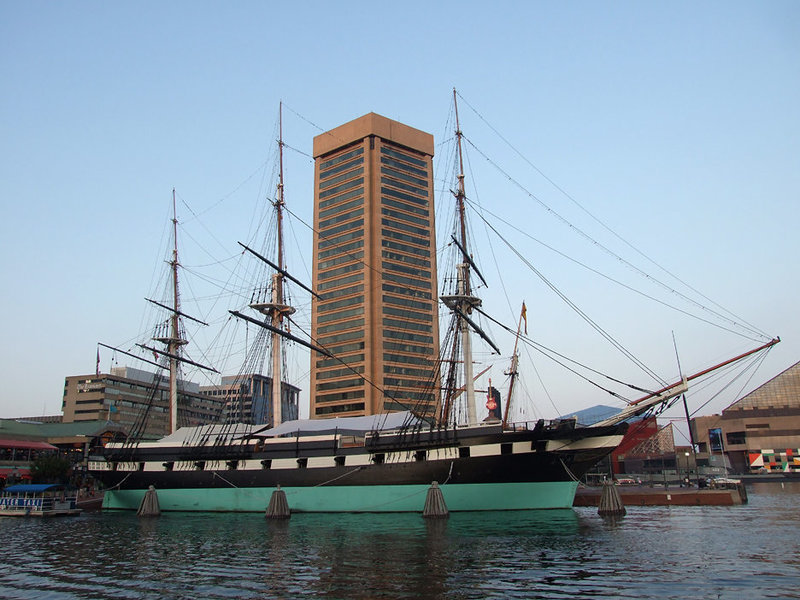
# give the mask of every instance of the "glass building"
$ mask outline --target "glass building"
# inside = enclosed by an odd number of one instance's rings
[[[201,394],[214,397],[223,402],[224,406],[222,416],[225,423],[268,424],[272,422],[272,378],[259,374],[240,374],[236,375],[222,376],[220,385],[202,386],[198,389]],[[281,385],[281,409],[282,421],[298,419],[298,403],[300,389],[284,381]]]
[[[312,339],[334,355],[333,359],[313,351],[311,358],[311,417],[366,415],[412,408],[432,413],[439,398],[437,290],[432,161],[434,146],[431,135],[372,112],[314,138],[315,188],[313,287],[322,298],[312,300]]]

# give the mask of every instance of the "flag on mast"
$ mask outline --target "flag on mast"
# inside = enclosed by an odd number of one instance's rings
[[[521,316],[524,321],[525,325],[524,326],[524,332],[526,336],[527,334],[527,318],[526,314],[527,312],[525,302],[523,301],[521,312]]]

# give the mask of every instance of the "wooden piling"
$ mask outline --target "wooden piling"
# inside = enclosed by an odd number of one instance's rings
[[[137,516],[144,517],[160,516],[161,513],[156,490],[154,486],[150,485],[141,502],[137,512]]]
[[[423,517],[428,518],[447,518],[449,514],[441,489],[438,485],[438,481],[433,481],[431,486],[428,490],[423,511]]]
[[[290,518],[291,514],[285,492],[281,490],[279,484],[272,494],[266,511],[265,517],[268,519],[286,519]]]
[[[618,490],[612,481],[604,481],[598,509],[598,514],[602,516],[622,516],[626,514],[626,510],[623,504]]]

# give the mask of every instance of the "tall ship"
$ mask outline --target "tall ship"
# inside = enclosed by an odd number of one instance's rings
[[[633,417],[662,410],[683,398],[691,381],[772,347],[776,339],[715,366],[642,393],[617,414],[587,427],[572,418],[516,420],[511,418],[523,325],[527,323],[524,302],[517,324],[505,398],[492,386],[476,391],[472,344],[484,344],[500,355],[500,350],[476,318],[485,314],[476,282],[485,282],[474,257],[469,223],[457,95],[454,89],[456,164],[453,229],[448,244],[454,272],[446,277],[438,298],[447,320],[437,357],[412,361],[414,342],[422,343],[439,330],[397,307],[382,321],[390,327],[409,325],[405,348],[393,341],[389,347],[407,351],[408,367],[395,366],[393,373],[421,379],[407,390],[392,390],[342,349],[324,341],[320,326],[305,340],[288,329],[294,309],[284,292],[287,279],[301,286],[320,304],[342,296],[304,285],[288,271],[284,254],[283,226],[284,196],[282,127],[278,142],[280,166],[276,197],[273,203],[276,240],[272,259],[244,244],[244,252],[270,267],[270,279],[253,296],[248,309],[230,311],[232,316],[258,329],[261,338],[268,338],[271,384],[268,425],[236,422],[236,411],[227,410],[218,423],[178,428],[177,372],[186,342],[181,330],[178,286],[177,227],[173,255],[173,302],[158,304],[170,314],[161,333],[154,337],[165,349],[145,348],[163,358],[170,370],[170,434],[150,442],[136,436],[106,445],[104,460],[91,462],[90,472],[105,485],[104,509],[137,510],[149,488],[156,489],[161,510],[263,512],[277,489],[284,491],[291,512],[422,512],[430,488],[438,488],[448,511],[475,511],[570,508],[581,477],[618,446]],[[322,403],[319,389],[331,389],[322,372],[314,374],[311,404],[321,409],[309,419],[286,418],[287,406],[282,388],[283,342],[288,339],[309,349],[316,364],[335,365],[334,371],[380,398],[382,411],[362,416],[335,416],[340,405]],[[401,183],[391,195],[384,215],[422,226],[433,211],[433,201],[403,190]],[[409,183],[423,181],[424,169],[403,147],[389,148],[380,156],[388,172]],[[361,151],[356,146],[329,162],[330,190],[335,190]],[[412,242],[411,270],[435,267],[435,257]],[[405,289],[410,297],[436,300],[381,274],[377,278],[401,295]],[[344,254],[365,263],[364,250],[355,244],[342,246]],[[403,257],[402,234],[383,248]],[[330,193],[328,207],[341,197],[343,206],[356,206],[356,201]],[[365,398],[365,393],[343,391],[341,398]],[[485,398],[486,417],[479,415],[479,402]],[[330,253],[332,264],[347,262]],[[332,337],[356,339],[356,333]]]

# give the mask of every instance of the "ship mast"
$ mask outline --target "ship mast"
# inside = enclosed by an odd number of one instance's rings
[[[518,375],[518,365],[519,359],[518,346],[523,319],[526,319],[526,309],[524,301],[520,313],[514,348],[512,355],[510,368],[506,373],[510,378],[507,398],[504,412],[502,420],[502,426],[504,430],[507,427],[511,404],[513,391],[515,382]],[[527,333],[527,320],[526,322],[526,335]]]
[[[458,152],[459,168],[457,190],[453,192],[455,196],[458,214],[459,236],[458,245],[461,252],[461,261],[457,266],[457,287],[455,295],[441,297],[446,306],[459,316],[458,327],[460,334],[464,368],[464,389],[467,406],[467,415],[468,423],[472,424],[477,422],[473,373],[472,348],[470,330],[469,317],[475,307],[479,307],[482,303],[480,299],[472,295],[470,279],[470,268],[472,261],[468,253],[468,244],[465,213],[465,180],[463,164],[462,143],[462,134],[459,121],[456,89],[453,93],[455,111],[457,148]]]
[[[173,205],[173,242],[172,259],[169,263],[171,268],[172,278],[173,303],[171,309],[172,313],[169,319],[169,331],[161,331],[162,335],[156,335],[153,339],[164,344],[167,348],[165,353],[169,360],[169,434],[174,433],[178,427],[177,409],[178,401],[178,373],[179,351],[182,346],[188,343],[181,335],[179,317],[181,313],[180,309],[178,275],[177,223],[176,210],[176,193],[173,187],[172,201]]]
[[[272,379],[271,384],[272,426],[278,426],[282,421],[282,396],[281,392],[282,370],[282,336],[278,331],[282,330],[283,318],[294,313],[295,309],[284,302],[283,284],[285,268],[284,259],[283,225],[284,191],[283,152],[284,143],[282,137],[282,101],[279,105],[279,137],[278,141],[279,155],[279,178],[277,186],[277,197],[273,205],[276,211],[277,229],[277,270],[271,277],[271,301],[264,303],[255,303],[250,305],[253,309],[257,310],[269,318],[272,329]]]

